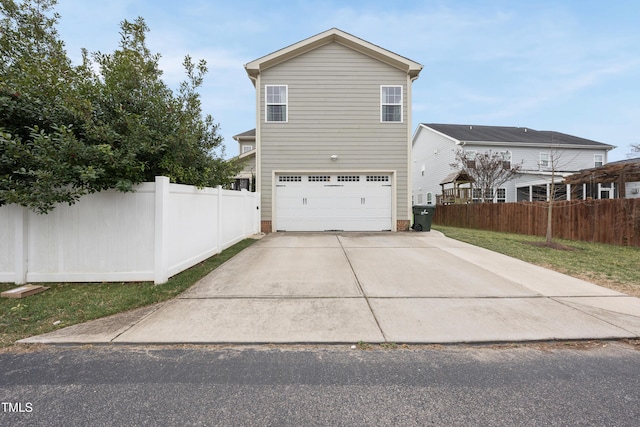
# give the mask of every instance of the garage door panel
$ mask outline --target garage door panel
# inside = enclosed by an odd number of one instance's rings
[[[278,179],[276,187],[276,209],[275,213],[276,229],[284,231],[323,231],[332,230],[355,231],[378,231],[391,229],[392,214],[391,205],[392,189],[389,175],[376,175],[369,177],[365,175],[332,175],[313,175],[287,176],[286,180]]]

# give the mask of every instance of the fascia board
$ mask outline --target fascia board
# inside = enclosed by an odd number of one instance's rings
[[[502,146],[509,147],[507,146],[520,147],[535,147],[548,149],[551,148],[575,149],[608,150],[615,148],[614,146],[606,145],[601,146],[582,144],[578,144],[538,143],[516,142],[483,141],[475,141],[465,140],[467,141],[460,141],[470,145],[491,146]]]
[[[423,67],[422,65],[371,43],[365,41],[342,31],[334,28],[284,48],[245,64],[245,69],[250,77],[254,78],[261,72],[266,69],[322,46],[334,42],[338,43],[406,72],[415,80]]]

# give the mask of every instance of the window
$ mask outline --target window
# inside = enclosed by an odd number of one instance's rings
[[[402,86],[381,86],[381,122],[402,122]]]
[[[488,189],[484,191],[480,188],[474,187],[472,191],[472,198],[474,202],[475,203],[479,203],[483,201],[483,195],[484,197],[484,201],[490,203],[494,202],[493,201],[494,195],[494,190],[492,189]]]
[[[359,182],[360,180],[360,176],[341,176],[341,175],[337,177],[337,181],[340,182]]]
[[[504,188],[498,188],[496,191],[496,202],[499,203],[505,203],[506,201],[506,189]]]
[[[330,182],[330,176],[309,176],[308,179],[309,182]]]
[[[464,152],[464,154],[466,165],[467,168],[474,169],[476,165],[476,161],[477,151],[475,150],[469,150]]]
[[[540,158],[539,164],[540,168],[549,168],[550,166],[549,157],[549,153],[542,152],[540,155],[539,160]]]
[[[301,176],[279,176],[279,182],[301,182]]]
[[[433,204],[433,199],[432,195],[433,196],[431,192],[427,193],[426,196],[427,204]]]
[[[245,153],[253,150],[253,146],[251,145],[243,145],[242,148],[242,153]]]
[[[266,99],[266,122],[287,122],[287,111],[288,89],[287,85],[281,85],[277,86],[265,85]]]
[[[510,151],[500,152],[502,159],[503,169],[507,169],[505,170],[511,169],[511,162],[512,156]]]
[[[424,176],[425,174],[425,166],[426,165],[422,164],[421,171],[421,176]]]
[[[369,182],[389,182],[389,176],[366,176],[366,181]]]
[[[599,167],[603,166],[603,155],[601,154],[595,154],[594,157],[594,167]]]

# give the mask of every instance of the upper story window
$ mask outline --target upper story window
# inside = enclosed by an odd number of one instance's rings
[[[242,148],[242,153],[246,153],[253,150],[253,145],[243,145]]]
[[[265,88],[266,98],[265,96],[266,104],[266,122],[287,122],[287,112],[288,90],[288,86],[284,85],[266,85]]]
[[[549,153],[545,152],[541,152],[540,155],[539,160],[539,164],[540,168],[549,168],[550,166],[550,160]]]
[[[472,169],[476,168],[476,161],[477,151],[475,150],[468,150],[464,151],[464,159],[466,163],[466,167]]]
[[[512,155],[510,151],[505,151],[500,153],[502,158],[503,168],[506,169],[511,169],[511,167]]]
[[[603,161],[603,155],[601,154],[595,154],[594,157],[594,167],[599,167],[603,166],[604,162]]]
[[[402,122],[403,118],[402,111],[402,86],[381,86],[381,122]]]

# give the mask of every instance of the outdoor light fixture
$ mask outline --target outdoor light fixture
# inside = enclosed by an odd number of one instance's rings
[[[332,155],[331,154],[330,158],[332,161],[336,161],[338,159],[338,155],[334,155],[336,154]]]

